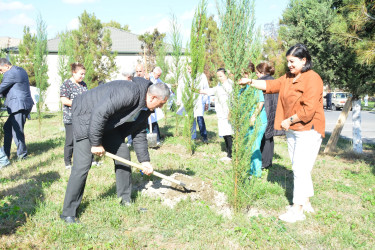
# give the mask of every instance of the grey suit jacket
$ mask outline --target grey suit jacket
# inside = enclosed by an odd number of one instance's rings
[[[7,106],[7,110],[9,114],[17,112],[21,110],[31,110],[34,104],[31,95],[30,90],[30,86],[28,76],[26,72],[22,67],[12,66],[8,71],[4,73],[2,82],[0,85],[0,94],[6,98],[4,105]]]

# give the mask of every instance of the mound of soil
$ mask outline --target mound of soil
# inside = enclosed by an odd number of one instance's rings
[[[220,214],[227,217],[231,217],[232,212],[231,212],[229,204],[227,202],[227,198],[225,194],[214,190],[212,184],[203,182],[202,180],[197,177],[194,177],[178,173],[175,173],[169,177],[171,177],[186,184],[186,189],[180,186],[163,179],[157,179],[144,183],[137,187],[141,192],[144,195],[154,198],[160,198],[163,204],[172,208],[180,201],[189,198],[194,201],[195,200],[202,200],[207,202],[214,209]]]

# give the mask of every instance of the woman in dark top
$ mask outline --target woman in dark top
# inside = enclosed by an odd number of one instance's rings
[[[285,133],[282,131],[278,131],[274,129],[274,125],[276,110],[278,99],[278,93],[274,94],[264,94],[265,103],[264,103],[267,116],[267,125],[266,130],[262,139],[260,148],[262,155],[262,169],[267,169],[272,166],[272,160],[274,153],[274,144],[273,135],[281,135]],[[272,76],[275,71],[274,67],[264,62],[259,64],[255,68],[255,72],[259,80],[270,80],[274,79]]]
[[[70,169],[72,165],[73,145],[73,138],[72,117],[72,113],[71,106],[74,98],[86,91],[87,91],[87,86],[85,82],[83,82],[86,72],[85,67],[80,63],[72,63],[71,66],[72,77],[64,81],[60,88],[60,99],[63,105],[63,120],[65,128],[66,137],[64,149],[64,160],[66,169]]]

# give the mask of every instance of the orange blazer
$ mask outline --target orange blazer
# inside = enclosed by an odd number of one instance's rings
[[[279,93],[278,101],[274,126],[275,130],[281,130],[281,122],[295,114],[298,116],[301,121],[291,125],[290,129],[297,131],[303,131],[310,130],[313,128],[325,138],[325,118],[323,106],[323,82],[320,76],[312,70],[309,71],[302,73],[298,79],[293,83],[294,75],[288,73],[275,80],[266,80],[266,93]]]

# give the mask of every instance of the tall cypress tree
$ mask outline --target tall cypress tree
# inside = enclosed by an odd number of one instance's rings
[[[171,26],[171,36],[170,41],[171,39],[172,52],[171,54],[172,58],[172,62],[170,68],[173,73],[173,78],[172,76],[171,82],[172,88],[177,95],[177,93],[178,83],[182,76],[182,70],[183,64],[182,57],[183,53],[182,42],[182,38],[180,30],[180,27],[177,21],[176,15],[172,15],[171,18],[170,22]],[[175,137],[179,135],[180,116],[175,112],[174,114],[176,123],[175,126],[175,133],[174,131]]]
[[[47,39],[46,24],[42,18],[40,14],[37,19],[37,31],[36,40],[35,57],[34,66],[36,86],[39,90],[39,99],[37,103],[37,109],[39,125],[39,132],[41,136],[41,132],[42,116],[41,112],[43,109],[43,104],[44,106],[46,92],[49,85],[47,80],[49,79],[47,74],[48,70],[47,59]]]
[[[192,132],[192,128],[194,120],[194,105],[198,97],[199,93],[197,89],[200,80],[199,77],[203,73],[204,69],[205,61],[205,43],[204,30],[206,26],[207,0],[201,0],[196,10],[193,18],[190,38],[189,55],[190,62],[189,65],[191,68],[191,75],[188,74],[185,66],[184,77],[184,88],[182,97],[182,101],[187,115],[184,118],[184,125],[183,134],[187,148],[193,155],[195,148],[195,142],[191,139]]]
[[[218,43],[221,50],[222,59],[225,64],[225,68],[231,72],[233,79],[235,83],[241,78],[243,72],[247,67],[250,61],[258,58],[260,51],[259,39],[257,37],[258,32],[255,31],[254,2],[249,0],[233,0],[229,1],[222,1],[218,7],[219,13],[219,30],[220,30]],[[234,133],[233,138],[232,169],[233,167],[233,189],[229,199],[236,209],[240,208],[249,200],[245,193],[249,190],[248,173],[250,166],[250,160],[252,153],[252,145],[256,138],[257,129],[249,136],[251,110],[255,108],[257,101],[253,91],[246,91],[238,84],[234,84],[233,91],[229,105],[230,109],[230,119]]]

